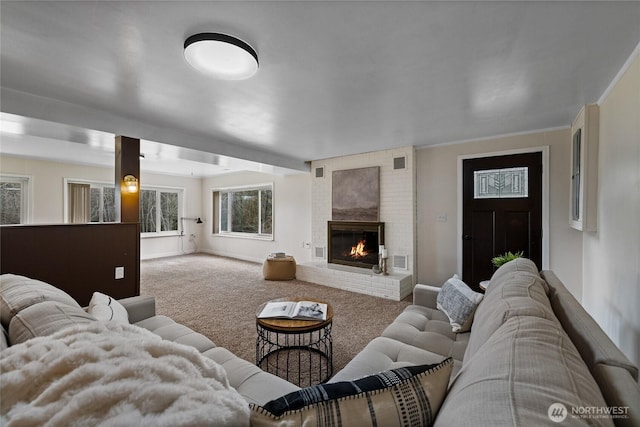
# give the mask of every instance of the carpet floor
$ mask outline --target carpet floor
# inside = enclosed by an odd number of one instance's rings
[[[288,281],[268,281],[263,279],[261,264],[205,254],[188,255],[141,261],[141,294],[156,296],[156,314],[164,314],[206,336],[219,346],[224,347],[245,360],[255,363],[256,326],[255,321],[256,309],[264,302],[278,298],[304,297],[310,299],[320,299],[330,303],[334,309],[332,336],[333,340],[334,374],[344,367],[369,341],[378,336],[411,302],[411,297],[399,302],[296,280]]]

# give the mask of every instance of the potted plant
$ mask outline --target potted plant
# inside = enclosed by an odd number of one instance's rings
[[[491,263],[497,268],[510,261],[514,259],[523,257],[524,251],[513,253],[509,251],[505,253],[492,258]],[[484,280],[480,282],[479,287],[481,291],[486,291],[486,290],[490,283],[490,280]]]
[[[524,253],[523,251],[513,253],[509,251],[505,253],[496,257],[492,258],[492,264],[497,268],[498,268],[504,264],[514,259],[523,257]]]

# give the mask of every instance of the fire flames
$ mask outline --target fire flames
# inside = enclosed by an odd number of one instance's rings
[[[356,246],[352,246],[350,253],[350,255],[354,258],[360,258],[365,257],[368,253],[369,252],[365,251],[365,247],[366,241],[364,240],[360,240],[357,244]]]

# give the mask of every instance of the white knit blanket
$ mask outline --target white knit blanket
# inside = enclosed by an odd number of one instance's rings
[[[224,369],[213,361],[203,356],[194,348],[164,340],[148,331],[132,325],[94,322],[67,328],[47,337],[37,337],[0,352],[0,425],[8,426],[172,426],[249,426],[249,405],[229,384]]]

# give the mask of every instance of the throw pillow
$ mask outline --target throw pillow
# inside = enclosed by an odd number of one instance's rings
[[[438,364],[402,367],[383,372],[356,380],[322,384],[299,390],[267,403],[262,407],[251,403],[251,425],[256,427],[277,425],[301,425],[313,427],[377,425],[386,427],[401,426],[431,426],[446,394],[454,360],[450,357]]]
[[[452,327],[452,331],[458,333],[470,330],[476,308],[483,298],[483,294],[477,293],[472,290],[455,274],[453,277],[446,281],[437,297],[437,308],[446,314]]]
[[[109,321],[113,320],[122,323],[129,323],[128,314],[124,306],[110,296],[95,291],[94,293],[88,307],[87,312],[99,320],[104,321]]]
[[[22,310],[40,302],[47,301],[53,301],[79,308],[81,307],[72,297],[62,290],[57,288],[50,284],[23,276],[12,274],[2,274],[0,277],[0,321],[5,328],[8,328],[12,318]]]
[[[35,337],[46,336],[73,325],[88,323],[95,323],[96,319],[80,307],[75,307],[55,301],[45,301],[30,306],[22,310],[12,318],[9,326],[8,333],[9,342],[12,346],[29,340]]]

